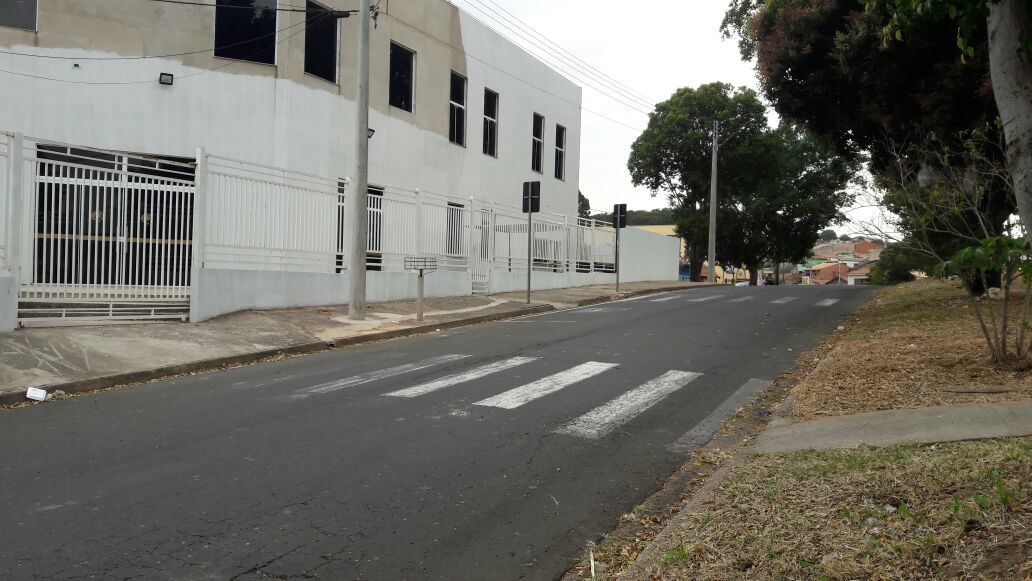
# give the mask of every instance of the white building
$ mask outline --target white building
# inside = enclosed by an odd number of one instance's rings
[[[357,21],[338,12],[355,9],[354,0],[202,0],[200,6],[169,0],[0,0],[0,133],[0,167],[1,208],[7,214],[0,249],[0,295],[44,302],[130,303],[153,300],[189,301],[195,321],[241,308],[346,303],[345,206],[354,164]],[[448,271],[430,278],[431,295],[511,290],[526,272],[526,229],[517,210],[523,181],[542,181],[542,227],[535,230],[534,261],[542,288],[597,282],[612,259],[603,255],[610,238],[603,229],[576,221],[579,169],[581,88],[444,0],[394,0],[384,3],[371,36],[371,77],[370,206],[370,300],[411,296],[412,280],[399,266],[403,254],[439,255]],[[90,252],[114,266],[115,274],[96,273]],[[644,278],[662,278],[667,269],[640,266]],[[0,306],[0,329],[11,326],[11,309]],[[672,243],[671,277],[676,278],[676,243]]]

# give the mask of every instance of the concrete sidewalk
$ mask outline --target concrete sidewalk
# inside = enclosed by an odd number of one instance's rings
[[[811,449],[853,448],[864,445],[881,447],[909,443],[929,443],[991,438],[1016,437],[1032,435],[1032,401],[1010,401],[1006,402],[961,404],[914,409],[889,410],[834,417],[770,427],[759,436],[750,451],[760,453],[777,453]]]
[[[166,323],[25,329],[0,335],[0,406],[26,401],[25,392],[29,386],[74,393],[155,380],[160,378],[256,362],[271,357],[318,352],[332,348],[399,337],[638,295],[708,286],[704,283],[666,282],[623,284],[617,297],[609,285],[535,292],[530,305],[513,294],[427,299],[424,322],[415,321],[415,300],[369,305],[367,321],[353,322],[348,319],[346,306],[239,312],[198,324]]]

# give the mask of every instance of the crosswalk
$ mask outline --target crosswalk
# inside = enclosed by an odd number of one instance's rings
[[[686,298],[683,293],[676,293],[651,299],[647,302],[659,303],[663,303],[680,299],[687,303],[706,303],[719,300],[724,298],[728,295],[720,294]],[[795,296],[784,296],[770,300],[769,304],[784,305],[801,299],[803,297]],[[816,301],[813,305],[817,307],[830,307],[840,302],[840,299],[835,299],[829,298]],[[727,302],[734,303],[742,303],[755,300],[759,297],[753,295],[746,295],[728,299]]]
[[[519,375],[528,379],[524,384],[497,393],[491,393],[474,402],[473,406],[496,409],[504,413],[541,400],[578,384],[595,381],[594,387],[612,386],[619,376],[605,377],[622,366],[618,363],[597,361],[569,364],[567,368],[555,372],[555,362],[542,357],[505,357],[473,366],[458,372],[433,371],[472,358],[470,354],[444,354],[414,362],[361,373],[352,376],[297,389],[288,399],[305,398],[332,393],[349,388],[416,374],[444,374],[429,380],[418,380],[414,385],[373,395],[377,397],[400,398],[417,398],[464,384],[474,384],[476,389],[490,389],[513,376],[504,372],[526,367]],[[631,422],[667,398],[688,386],[704,374],[697,372],[675,369],[663,372],[639,385],[630,387],[615,395],[608,391],[608,401],[594,401],[584,407],[589,410],[573,419],[563,419],[561,425],[547,428],[557,434],[592,440],[600,439]],[[541,373],[541,368],[549,368],[548,372]],[[596,393],[593,389],[582,393]],[[502,376],[497,382],[493,376]]]

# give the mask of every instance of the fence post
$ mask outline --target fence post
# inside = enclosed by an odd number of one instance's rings
[[[6,260],[17,286],[25,282],[21,280],[21,276],[26,257],[22,255],[30,248],[31,244],[23,248],[22,229],[26,223],[33,224],[29,217],[24,216],[24,200],[25,196],[24,173],[24,135],[16,132],[9,143],[7,197]]]
[[[568,215],[564,215],[565,244],[564,255],[564,266],[567,282],[566,285],[568,289],[572,286],[571,263],[570,259],[571,251],[571,237],[570,218]]]
[[[488,294],[492,290],[490,287],[492,279],[492,272],[495,263],[497,215],[496,204],[494,201],[490,201],[489,228],[488,246],[487,257]]]
[[[420,187],[415,189],[416,203],[416,226],[415,224],[416,239],[415,256],[422,256],[423,246],[423,224],[424,214],[422,196]]]
[[[474,268],[473,263],[474,259],[473,252],[473,228],[474,220],[476,217],[475,198],[470,195],[470,202],[468,214],[469,217],[467,231],[467,245],[466,250],[468,266],[468,271],[472,277]]]
[[[208,158],[204,147],[197,147],[196,154],[192,224],[190,298],[190,322],[200,322],[201,315],[198,297],[201,291],[200,277],[204,262],[205,252],[207,212],[209,202],[208,181]]]

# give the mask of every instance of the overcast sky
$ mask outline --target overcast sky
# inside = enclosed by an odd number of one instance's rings
[[[752,64],[741,62],[735,41],[721,39],[719,28],[727,3],[723,0],[654,0],[648,3],[608,0],[451,0],[456,4],[536,55],[545,51],[505,28],[499,21],[511,28],[517,27],[502,9],[532,26],[535,30],[606,75],[645,97],[650,105],[666,99],[678,88],[720,81],[757,88]],[[624,202],[632,209],[649,209],[667,206],[664,196],[652,197],[648,190],[633,187],[626,167],[630,146],[647,124],[647,115],[614,100],[588,84],[593,84],[638,109],[652,110],[616,89],[603,85],[604,80],[560,62],[567,75],[584,88],[582,124],[581,189],[590,200],[594,210],[611,210],[613,203]],[[594,114],[589,110],[622,123],[618,124]]]
[[[647,115],[634,109],[651,110],[626,93],[640,94],[651,105],[668,98],[676,89],[718,81],[758,89],[753,64],[741,61],[736,42],[722,39],[719,29],[728,0],[656,0],[646,3],[610,0],[450,0],[584,87],[582,124],[581,189],[596,211],[611,211],[613,203],[624,202],[632,209],[650,209],[668,206],[664,194],[653,198],[648,190],[633,187],[626,167],[630,146],[647,124]],[[527,31],[512,32],[520,26],[516,18],[598,71],[570,64],[569,57],[555,57],[560,51]],[[870,220],[876,212],[862,209],[848,213],[856,220]],[[597,74],[603,74],[627,88],[614,88]],[[842,226],[842,232],[859,231],[859,227]]]

